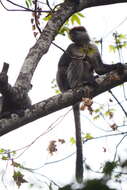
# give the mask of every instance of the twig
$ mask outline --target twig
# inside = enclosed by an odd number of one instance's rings
[[[49,126],[47,130],[37,137],[29,144],[24,147],[21,148],[17,150],[14,150],[15,152],[25,149],[24,151],[20,153],[17,157],[13,158],[15,159],[19,158],[23,153],[24,155],[24,152],[26,152],[39,138],[47,134],[52,130],[60,123],[61,123],[66,116],[72,109],[73,108],[70,109],[63,115],[59,117]],[[10,154],[12,152],[11,150]]]
[[[116,97],[110,89],[109,92],[116,101],[123,111],[126,117],[127,117],[127,113],[122,105]]]
[[[126,132],[123,132],[114,134],[110,134],[101,136],[88,139],[86,139],[82,142],[85,143],[90,140],[94,140],[104,138],[115,136],[127,134],[127,130]]]
[[[49,8],[52,13],[53,11],[53,9],[52,9],[48,0],[46,0],[46,3]]]
[[[5,0],[8,2],[12,4],[13,5],[26,10],[28,11],[32,10],[28,8],[18,4],[13,2],[9,0]]]
[[[21,9],[9,9],[3,4],[2,0],[0,0],[0,3],[5,10],[8,11],[12,11],[13,12],[18,11],[18,12],[22,11],[23,13],[23,11],[30,12],[35,12],[35,11],[29,8],[27,8],[23,6],[17,4],[13,2],[6,0],[7,1],[12,4],[18,7],[23,8]],[[37,12],[49,13],[49,11],[48,11],[44,10],[46,11],[38,10]]]
[[[67,52],[65,50],[55,43],[53,41],[52,44],[64,52]]]
[[[127,134],[124,136],[123,136],[119,143],[116,145],[116,149],[113,161],[115,161],[117,153],[118,148],[121,143],[126,136],[127,138]]]
[[[37,12],[37,0],[35,0],[35,23],[38,30],[40,34],[41,32],[41,30],[38,23]]]
[[[33,169],[31,167],[31,170],[37,170],[40,169],[46,165],[55,164],[62,161],[67,159],[74,155],[76,153],[74,152],[65,157],[55,161],[49,162],[47,162],[43,165],[37,168],[33,168]],[[85,143],[89,141],[90,140],[94,140],[102,138],[110,137],[120,135],[126,134],[122,140],[126,137],[125,136],[127,136],[127,131],[125,132],[115,134],[111,134],[102,136],[96,137],[89,139],[84,140],[83,143]]]

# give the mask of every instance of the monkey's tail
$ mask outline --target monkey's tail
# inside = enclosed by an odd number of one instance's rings
[[[81,132],[80,116],[80,107],[79,109],[80,104],[79,103],[75,103],[77,104],[73,105],[74,118],[75,122],[76,138],[76,179],[78,183],[82,183],[83,179],[83,160],[82,147]]]

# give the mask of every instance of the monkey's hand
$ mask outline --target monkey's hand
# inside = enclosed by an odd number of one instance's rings
[[[95,88],[98,87],[98,83],[94,80],[88,80],[90,81],[85,81],[84,80],[83,85],[89,85]]]
[[[117,70],[119,74],[122,74],[124,70],[124,68],[123,64],[119,63],[115,64],[117,65]]]

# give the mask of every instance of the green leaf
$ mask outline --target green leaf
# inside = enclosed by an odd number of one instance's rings
[[[56,82],[56,79],[53,79],[51,82],[52,85],[51,88],[54,89],[56,94],[60,94],[61,91],[58,89],[58,86]]]
[[[49,13],[47,17],[46,15],[43,19],[45,21],[49,21],[52,17],[51,13],[50,15]]]
[[[69,29],[68,27],[64,25],[64,27],[63,25],[59,31],[59,34],[65,35],[66,32],[68,35]]]
[[[93,111],[96,113],[100,112],[100,108],[98,108]]]
[[[55,90],[56,95],[57,94],[60,94],[62,92],[59,90]]]
[[[25,2],[28,9],[31,5],[32,7],[32,0],[25,0]]]
[[[120,34],[118,35],[119,39],[126,39],[126,35],[122,34]]]
[[[31,7],[32,3],[32,0],[28,0],[28,1]]]
[[[90,133],[86,133],[85,135],[85,139],[90,140],[88,139],[93,139],[93,137]]]
[[[100,118],[100,115],[96,115],[96,116],[92,118],[95,120],[96,120]]]
[[[68,19],[67,19],[63,26],[61,28],[59,32],[59,34],[65,35],[66,32],[68,35],[69,29],[70,24],[74,25],[73,24],[75,23],[79,25],[81,25],[80,17],[81,18],[82,17],[83,19],[84,15],[82,13],[78,12],[74,14]]]
[[[117,48],[115,46],[111,45],[109,45],[109,49],[111,53],[112,51],[115,52]]]
[[[83,18],[85,17],[82,13],[78,12],[77,15]]]
[[[15,155],[16,153],[16,151],[12,151],[12,154]]]
[[[2,156],[2,160],[8,160],[8,157],[6,156]]]
[[[70,140],[70,142],[72,145],[76,143],[76,141],[74,137],[71,137]]]
[[[32,184],[29,184],[30,189],[31,188],[34,187],[34,184],[30,183]]]
[[[0,154],[3,154],[5,151],[5,149],[0,149]]]
[[[72,26],[75,22],[76,23],[80,25],[81,23],[79,16],[77,14],[73,14],[70,19],[71,19]]]
[[[127,42],[123,42],[123,47],[127,47]]]
[[[27,1],[25,1],[27,8],[29,8],[29,2]]]
[[[106,116],[108,116],[112,113],[115,112],[115,109],[108,109],[105,113]]]

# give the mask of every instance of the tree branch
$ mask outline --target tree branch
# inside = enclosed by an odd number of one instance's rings
[[[80,3],[78,11],[80,11],[86,8],[88,8],[98,6],[107,5],[121,3],[126,3],[127,1],[127,0],[109,0],[111,1],[107,0],[87,0],[83,1],[85,0],[80,0]]]
[[[29,123],[40,118],[57,111],[69,106],[70,106],[82,100],[82,97],[87,97],[89,92],[90,97],[94,97],[102,93],[127,81],[127,67],[125,64],[124,67],[124,72],[121,74],[117,74],[119,73],[115,71],[107,74],[103,76],[99,76],[96,80],[98,84],[98,88],[94,89],[93,87],[89,87],[89,86],[82,87],[73,91],[71,90],[69,90],[65,93],[54,96],[48,99],[33,105],[28,109],[27,108],[24,112],[24,116],[23,117],[19,117],[12,114],[12,118],[8,119],[2,119],[0,122],[0,136],[1,136],[24,125]]]

